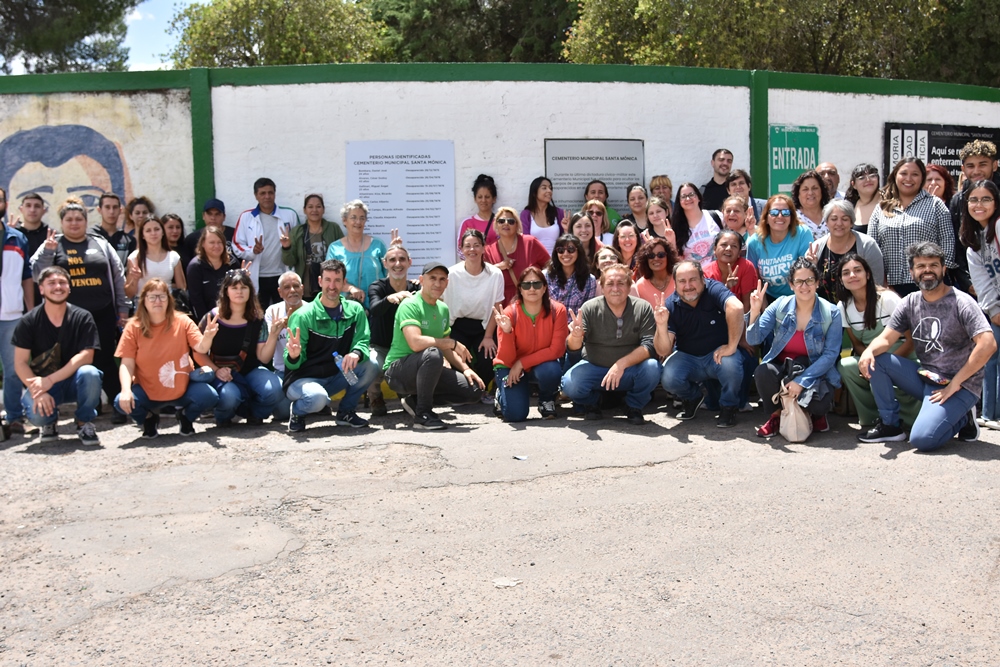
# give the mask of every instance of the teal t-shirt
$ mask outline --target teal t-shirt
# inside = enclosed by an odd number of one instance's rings
[[[395,315],[393,336],[392,341],[382,369],[388,368],[391,363],[414,352],[409,346],[402,331],[405,326],[418,326],[422,334],[436,338],[445,338],[450,332],[450,316],[448,307],[441,299],[434,305],[429,304],[422,298],[422,291],[418,291],[400,304]]]
[[[804,256],[813,240],[813,235],[805,226],[799,226],[795,235],[789,234],[777,245],[768,237],[763,242],[758,234],[752,235],[747,245],[747,259],[754,264],[761,279],[768,285],[767,294],[772,298],[792,295],[792,290],[788,283],[788,274],[792,264],[798,258]]]

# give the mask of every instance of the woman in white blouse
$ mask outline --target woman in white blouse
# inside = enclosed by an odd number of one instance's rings
[[[125,292],[128,297],[133,298],[138,294],[149,279],[158,278],[162,280],[172,289],[186,289],[186,277],[179,253],[170,249],[163,224],[158,218],[152,217],[142,222],[137,234],[139,247],[128,256],[126,273]]]

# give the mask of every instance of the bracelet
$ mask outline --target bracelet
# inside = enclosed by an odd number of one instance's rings
[[[458,341],[453,339],[453,345],[451,349],[453,351],[455,351],[457,349],[457,345]]]

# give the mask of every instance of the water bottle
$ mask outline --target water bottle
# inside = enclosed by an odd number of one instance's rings
[[[345,371],[342,366],[343,358],[338,352],[334,352],[333,357],[338,368],[344,376],[349,385],[353,386],[358,382],[358,378],[356,374],[353,370],[349,370]]]

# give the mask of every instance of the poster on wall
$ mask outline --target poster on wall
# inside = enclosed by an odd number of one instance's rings
[[[369,209],[366,233],[379,238],[388,245],[392,229],[398,229],[412,260],[411,277],[419,276],[420,268],[427,262],[434,260],[450,264],[455,261],[457,253],[454,230],[455,204],[454,143],[449,141],[347,141],[347,198],[364,200]]]
[[[770,126],[769,133],[770,167],[769,172],[770,195],[781,193],[790,194],[795,179],[804,172],[815,168],[818,162],[819,142],[817,126],[803,126],[775,124]]]
[[[968,143],[976,139],[988,140],[1000,146],[1000,129],[965,126],[900,123],[885,123],[884,132],[883,175],[890,173],[894,164],[904,157],[913,156],[920,158],[925,164],[932,163],[945,167],[957,182],[961,171],[960,150]]]
[[[633,182],[645,184],[644,157],[644,141],[631,139],[545,139],[545,174],[553,183],[553,200],[558,206],[567,210],[578,210],[583,206],[585,186],[592,180],[601,180],[607,185],[609,193],[608,205],[623,215],[629,212],[625,195],[625,187]]]

